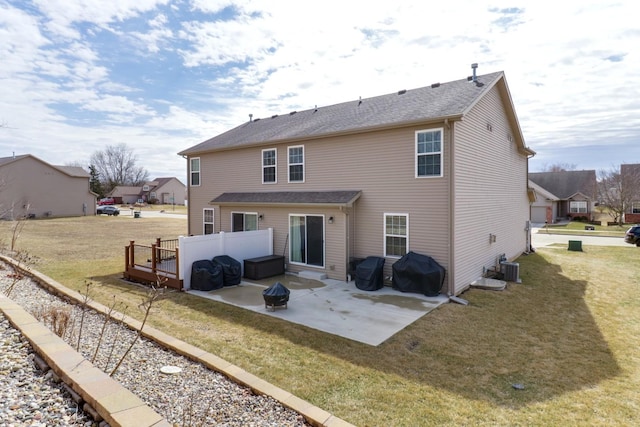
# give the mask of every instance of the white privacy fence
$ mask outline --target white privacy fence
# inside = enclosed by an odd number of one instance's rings
[[[243,232],[222,233],[194,236],[179,236],[179,279],[183,280],[183,286],[185,290],[190,289],[191,269],[193,262],[205,259],[212,260],[215,256],[226,255],[231,257],[240,262],[243,269],[244,260],[257,257],[273,255],[273,228],[269,229]]]

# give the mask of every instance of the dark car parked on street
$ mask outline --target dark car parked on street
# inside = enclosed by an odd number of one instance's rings
[[[117,216],[121,213],[117,207],[110,205],[106,205],[108,206],[97,206],[96,211],[97,215],[100,215],[105,214],[109,216]]]
[[[626,243],[633,244],[639,247],[640,247],[640,225],[635,225],[628,229],[625,235],[624,239]]]

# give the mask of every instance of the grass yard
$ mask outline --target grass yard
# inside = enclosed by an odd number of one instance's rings
[[[606,226],[596,225],[578,221],[573,221],[565,224],[553,224],[541,229],[541,232],[548,232],[556,234],[585,235],[595,235],[613,237],[623,237],[631,225],[632,224],[626,224],[622,226],[616,225],[604,225]],[[593,226],[594,230],[585,231],[585,226]]]
[[[472,425],[476,426],[517,425],[627,426],[640,424],[640,249],[631,247],[583,247],[584,252],[568,251],[564,248],[545,248],[519,259],[522,285],[510,284],[504,292],[471,290],[462,295],[471,305],[444,304],[376,348],[249,311],[177,292],[156,306],[149,322],[155,327],[213,353],[282,388],[354,424],[362,426]],[[18,248],[36,257],[34,268],[81,292],[91,280],[93,298],[107,305],[115,299],[123,303],[118,309],[140,319],[141,315],[135,304],[142,300],[143,290],[120,280],[124,264],[124,246],[131,240],[149,245],[156,237],[171,238],[186,233],[186,220],[120,217],[29,220],[17,241]],[[6,246],[11,240],[11,222],[0,222],[0,238]]]

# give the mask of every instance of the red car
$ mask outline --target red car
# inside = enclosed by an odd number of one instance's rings
[[[112,198],[103,198],[98,201],[98,205],[102,206],[103,205],[113,205],[115,204],[115,200]]]

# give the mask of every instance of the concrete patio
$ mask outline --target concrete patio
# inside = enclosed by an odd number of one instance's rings
[[[245,279],[238,285],[211,291],[188,290],[190,294],[228,304],[302,325],[325,332],[374,346],[378,345],[440,305],[449,301],[448,296],[429,297],[415,293],[403,293],[386,286],[376,291],[363,291],[357,288],[354,281],[348,283],[331,279],[319,280],[309,279],[292,274],[288,274],[259,281],[249,281]],[[262,291],[278,281],[291,290],[287,308],[277,306],[274,311],[265,307]]]

